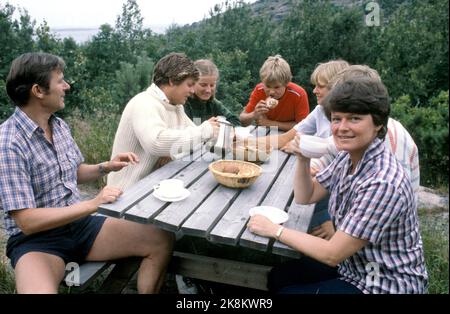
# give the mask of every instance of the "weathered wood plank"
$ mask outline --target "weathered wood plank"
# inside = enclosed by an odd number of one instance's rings
[[[107,268],[112,264],[109,262],[86,262],[78,266],[80,267],[72,270],[66,274],[63,282],[66,286],[70,287],[74,286],[81,290],[85,289],[88,286]]]
[[[232,189],[218,184],[211,173],[207,174],[204,179],[209,181],[205,182],[205,184],[209,185],[213,183],[218,187],[202,203],[182,226],[182,230],[184,234],[200,237],[206,237],[208,233],[222,216],[233,201],[236,196],[240,193],[240,189]]]
[[[295,157],[291,155],[270,190],[266,197],[261,204],[262,205],[273,206],[283,210],[287,208],[293,193],[293,175],[295,168]],[[251,232],[246,228],[241,237],[239,243],[240,246],[248,247],[264,251],[268,250],[271,239],[257,235]]]
[[[187,277],[244,287],[261,290],[267,290],[267,277],[272,267],[270,266],[240,262],[191,254],[179,252],[174,252],[168,271],[172,273],[179,274]]]
[[[125,191],[125,193],[115,202],[111,204],[103,204],[98,208],[98,212],[102,214],[118,218],[122,216],[124,212],[143,199],[153,191],[153,186],[163,179],[170,178],[191,164],[191,162],[183,161],[173,161],[156,170],[149,175],[133,185]]]
[[[263,168],[263,172],[253,185],[241,191],[230,207],[210,233],[208,237],[212,242],[236,245],[241,234],[244,230],[249,217],[248,213],[249,209],[260,204],[266,195],[270,187],[275,180],[285,160],[288,156],[280,151],[276,150],[271,153],[271,157],[269,161],[261,166]]]
[[[172,204],[184,203],[185,200],[178,203],[168,203],[160,200],[153,196],[153,186],[157,184],[160,180],[156,176],[157,181],[148,187],[147,187],[152,193],[146,197],[124,213],[124,219],[142,223],[150,223],[162,210],[166,210]],[[184,168],[183,171],[177,174],[172,178],[183,180],[187,188],[200,176],[205,172],[205,163],[203,160],[199,159],[189,164],[189,166]],[[184,164],[184,161],[174,161],[171,163],[178,164],[176,163]],[[191,196],[188,198],[192,198],[192,194]]]
[[[187,181],[194,181],[195,178],[200,178],[190,186],[188,190],[192,193],[190,197],[182,201],[172,203],[167,207],[153,219],[153,223],[168,231],[178,231],[183,223],[183,222],[187,220],[191,214],[216,187],[217,183],[214,179],[212,180],[208,170],[207,170],[207,163],[203,161],[195,162],[191,165],[190,178],[186,177],[188,174],[184,173],[186,182]]]
[[[288,210],[289,215],[289,219],[284,225],[285,227],[303,232],[307,232],[313,213],[315,204],[306,205],[302,205],[296,204],[294,200]],[[284,244],[278,241],[275,241],[272,248],[272,253],[285,256],[297,258],[301,256],[301,254]]]

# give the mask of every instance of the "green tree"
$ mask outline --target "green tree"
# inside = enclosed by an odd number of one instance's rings
[[[114,99],[115,103],[119,104],[119,112],[121,112],[129,100],[137,94],[145,90],[150,84],[154,66],[154,62],[144,54],[138,56],[136,65],[125,62],[121,63],[120,69],[116,71],[114,90]]]
[[[443,185],[448,186],[449,156],[448,154],[449,140],[449,92],[448,91],[441,91],[437,96],[432,98],[426,106],[422,107],[416,107],[411,104],[411,97],[407,95],[401,96],[392,106],[392,116],[400,121],[410,133],[419,149],[419,155],[421,174],[421,184],[427,186],[434,186],[439,187]]]
[[[50,28],[45,20],[38,27],[36,30],[36,37],[37,37],[35,50],[58,55],[61,49],[61,41],[57,38],[55,34],[51,33]]]
[[[0,45],[1,49],[0,60],[0,122],[7,118],[12,112],[14,108],[6,92],[6,80],[12,61],[19,55],[33,50],[34,40],[33,42],[34,27],[34,23],[26,10],[19,10],[19,20],[12,18],[15,11],[15,7],[7,3],[4,5],[0,3]]]
[[[429,105],[429,99],[440,91],[448,88],[448,65],[449,27],[448,0],[432,0],[421,1],[413,0],[410,5],[401,5],[390,18],[388,25],[384,27],[383,31],[379,39],[381,50],[376,66],[389,89],[392,97],[396,98],[402,95],[410,95],[413,105]]]
[[[242,111],[243,105],[245,105],[249,97],[251,90],[248,85],[251,74],[247,67],[248,58],[248,54],[237,49],[229,52],[216,51],[213,55],[209,56],[216,64],[220,70],[220,75],[216,97],[229,109],[236,114],[238,114]]]

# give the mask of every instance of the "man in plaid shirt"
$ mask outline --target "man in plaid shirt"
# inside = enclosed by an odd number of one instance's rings
[[[110,171],[118,171],[127,166],[139,162],[134,153],[120,153],[110,161],[94,165],[83,164],[84,159],[70,132],[68,125],[53,114],[64,108],[64,97],[70,86],[64,79],[64,61],[56,56],[44,53],[25,53],[13,61],[6,83],[7,93],[16,105],[14,114],[0,126],[0,208],[5,212],[5,226],[9,237],[6,252],[15,270],[16,284],[18,293],[56,293],[65,271],[65,264],[69,262],[98,261],[134,256],[143,257],[138,278],[138,291],[142,293],[158,291],[163,282],[164,273],[172,251],[173,235],[154,227],[118,219],[93,216],[100,204],[115,202],[122,193],[120,189],[108,186],[102,189],[95,198],[81,202],[77,184],[96,180]]]

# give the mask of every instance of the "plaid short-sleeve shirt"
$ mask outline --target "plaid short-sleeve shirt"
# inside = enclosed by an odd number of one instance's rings
[[[344,261],[339,266],[339,275],[346,281],[351,283],[366,293],[425,293],[427,288],[428,279],[423,252],[422,240],[420,234],[415,199],[409,178],[402,166],[381,140],[375,139],[366,151],[353,174],[351,174],[351,161],[347,152],[341,152],[328,168],[317,175],[318,182],[330,192],[329,212],[337,229],[356,238],[367,240],[369,244]]]
[[[6,231],[10,236],[18,234],[20,230],[10,215],[11,211],[29,208],[51,208],[68,206],[80,201],[80,196],[77,187],[77,171],[79,166],[84,160],[82,155],[71,135],[68,125],[61,119],[51,115],[49,122],[53,132],[53,144],[45,140],[44,131],[19,108],[16,108],[14,114],[0,126],[0,207],[5,213],[4,219]]]

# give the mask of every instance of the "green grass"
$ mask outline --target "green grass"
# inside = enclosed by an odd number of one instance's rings
[[[433,294],[449,294],[449,222],[448,213],[444,217],[445,213],[431,215],[427,215],[419,212],[421,224],[421,233],[423,242],[426,265],[429,276],[429,284],[428,293]]]
[[[4,254],[5,251],[2,239],[0,239],[0,294],[11,294],[16,292],[15,289],[15,283],[14,274],[9,264],[9,260],[7,258]]]

